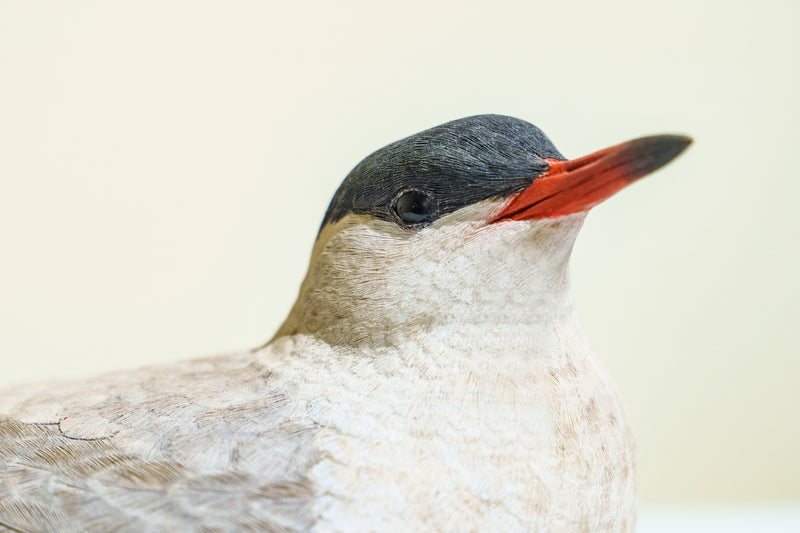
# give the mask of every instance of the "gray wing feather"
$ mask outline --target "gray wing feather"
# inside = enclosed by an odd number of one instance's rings
[[[160,379],[144,381],[127,388],[118,386],[115,394],[90,407],[72,405],[67,411],[59,410],[57,422],[33,423],[0,417],[0,527],[12,531],[282,531],[301,531],[310,529],[313,488],[306,474],[318,459],[312,440],[317,430],[314,425],[292,416],[297,407],[281,393],[269,390],[264,373],[251,369],[237,376],[204,374],[182,383],[180,395],[169,390]]]

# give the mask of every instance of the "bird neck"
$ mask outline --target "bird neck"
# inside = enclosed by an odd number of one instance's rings
[[[540,339],[552,337],[557,330],[575,321],[567,274],[568,261],[575,238],[583,220],[581,216],[544,221],[525,221],[486,225],[454,223],[394,238],[379,221],[373,224],[362,220],[343,227],[331,228],[331,235],[321,234],[314,251],[308,274],[292,311],[275,337],[306,333],[331,345],[360,346],[395,346],[409,339],[417,339],[433,335],[453,338],[453,343],[475,346],[487,342],[509,342],[513,339]]]

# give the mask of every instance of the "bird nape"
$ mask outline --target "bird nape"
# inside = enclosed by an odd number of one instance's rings
[[[86,382],[50,384],[0,391],[0,530],[25,531],[261,530],[266,531],[633,531],[636,510],[634,444],[620,395],[584,339],[571,303],[567,273],[569,254],[588,210],[632,182],[671,161],[691,143],[688,137],[667,135],[640,138],[576,159],[565,159],[540,129],[520,119],[482,114],[443,124],[383,147],[358,164],[339,187],[323,219],[306,276],[293,309],[273,339],[256,350],[107,375]]]

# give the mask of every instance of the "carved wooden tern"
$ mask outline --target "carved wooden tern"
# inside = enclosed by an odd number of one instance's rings
[[[12,389],[0,395],[0,529],[15,531],[570,531],[632,531],[635,519],[634,445],[623,405],[614,385],[589,348],[574,314],[567,279],[568,258],[587,211],[625,186],[669,162],[688,146],[690,138],[671,135],[644,137],[568,161],[536,126],[512,117],[484,115],[453,121],[388,145],[366,158],[347,176],[331,202],[315,244],[308,273],[290,315],[270,343],[252,351],[113,374],[81,382]]]

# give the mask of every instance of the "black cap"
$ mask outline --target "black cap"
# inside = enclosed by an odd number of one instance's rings
[[[361,161],[344,180],[334,196],[321,226],[340,220],[349,213],[362,214],[393,222],[412,230],[425,226],[434,220],[468,205],[493,197],[507,197],[528,187],[536,177],[548,169],[545,159],[565,160],[546,135],[537,127],[523,120],[501,115],[478,115],[453,121],[421,132],[383,147]],[[398,213],[398,199],[402,209],[416,210],[419,214],[408,218]]]

